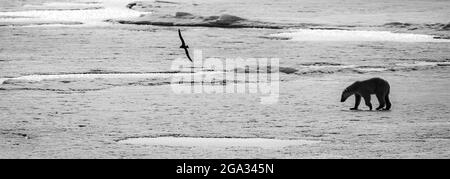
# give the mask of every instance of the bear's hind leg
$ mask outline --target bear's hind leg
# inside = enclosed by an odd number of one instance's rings
[[[385,97],[386,105],[386,110],[390,110],[391,106],[391,103],[389,98],[389,94],[388,93]]]
[[[376,95],[379,102],[379,107],[375,109],[377,110],[381,110],[385,107],[386,103],[385,99],[385,95],[381,94],[378,94]]]

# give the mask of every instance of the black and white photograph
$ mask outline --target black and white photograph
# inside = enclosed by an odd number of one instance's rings
[[[444,0],[4,0],[0,0],[0,159],[450,159],[450,0]],[[224,168],[228,173],[245,172],[273,173],[280,170],[276,164],[264,163],[253,166],[226,164],[221,168],[191,168],[188,162],[170,169],[175,173],[192,173],[203,174]]]

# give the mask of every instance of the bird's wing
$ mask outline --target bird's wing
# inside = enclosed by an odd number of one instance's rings
[[[179,28],[178,30],[179,36],[182,43],[182,46],[185,46],[185,42],[181,34],[181,32]]]
[[[193,61],[190,56],[189,53],[188,49],[186,48],[185,47],[185,52],[188,58],[192,63]]]

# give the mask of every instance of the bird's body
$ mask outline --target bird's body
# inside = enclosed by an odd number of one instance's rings
[[[190,46],[186,45],[184,40],[181,34],[181,32],[179,28],[178,30],[179,36],[182,43],[183,44],[179,47],[184,49],[187,56],[190,61],[193,62],[193,61],[190,56],[189,53],[188,49],[189,47]]]

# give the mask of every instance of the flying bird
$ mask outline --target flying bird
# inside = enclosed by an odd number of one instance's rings
[[[193,62],[193,61],[190,56],[189,53],[188,48],[190,47],[186,45],[184,40],[181,34],[181,32],[179,28],[178,30],[179,36],[182,43],[183,44],[179,47],[184,49],[187,56],[190,61]]]

